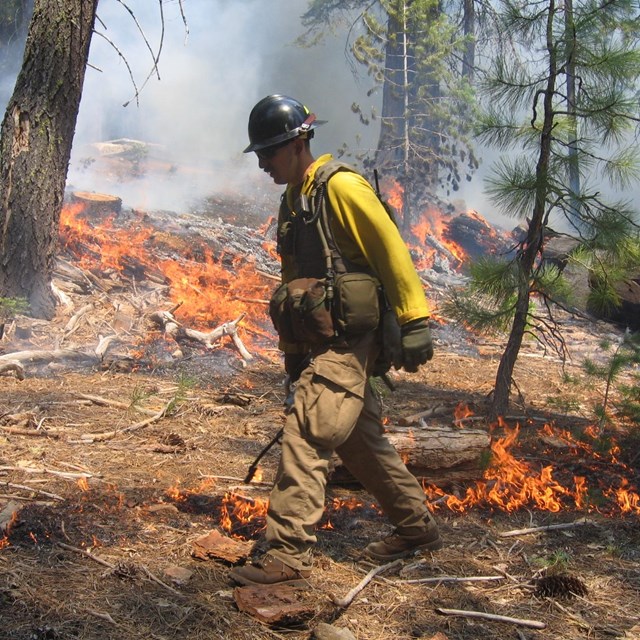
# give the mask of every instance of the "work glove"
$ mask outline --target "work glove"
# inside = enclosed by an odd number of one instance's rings
[[[401,339],[403,367],[406,371],[412,373],[417,371],[419,366],[432,359],[433,355],[433,347],[431,334],[426,317],[406,323],[401,326]]]
[[[390,308],[382,314],[381,323],[381,350],[379,355],[375,362],[372,374],[374,376],[381,376],[389,371],[392,366],[396,369],[402,368],[402,354],[400,325],[398,323],[396,315]]]

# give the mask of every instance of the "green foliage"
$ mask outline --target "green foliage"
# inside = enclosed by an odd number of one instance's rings
[[[349,48],[355,68],[364,68],[375,86],[370,93],[382,88],[384,93],[380,140],[376,158],[364,158],[365,167],[373,162],[387,175],[396,177],[404,187],[405,197],[415,204],[440,185],[456,191],[463,179],[469,180],[478,166],[471,137],[475,115],[475,96],[470,82],[463,72],[462,60],[473,39],[460,33],[458,12],[463,3],[443,3],[438,0],[380,0],[374,3],[359,1],[311,0],[302,21],[308,30],[300,41],[307,45],[317,43],[326,28],[331,28],[347,20],[351,21]],[[359,104],[352,107],[364,124],[373,120],[364,114]]]
[[[640,29],[638,5],[627,0],[612,0],[604,4],[591,0],[527,3],[503,0],[496,4],[496,23],[501,37],[494,43],[496,51],[480,83],[480,96],[485,107],[475,132],[480,140],[502,152],[486,180],[487,193],[504,214],[524,220],[525,230],[513,254],[503,258],[505,266],[483,264],[471,270],[471,282],[465,290],[456,292],[454,300],[466,321],[479,328],[485,326],[492,313],[499,327],[504,329],[511,313],[512,322],[508,346],[501,359],[492,410],[498,414],[506,409],[513,367],[525,332],[534,333],[565,355],[561,331],[553,316],[553,303],[571,303],[571,288],[557,268],[544,265],[545,241],[553,227],[572,240],[574,248],[568,260],[584,267],[592,286],[590,308],[608,312],[621,303],[617,285],[640,266],[640,228],[636,211],[626,202],[606,202],[602,182],[608,180],[614,189],[630,185],[640,177],[640,156],[634,134],[640,115],[636,91],[640,78]]]
[[[586,358],[583,363],[583,369],[590,376],[602,382],[604,386],[602,403],[594,407],[601,429],[609,419],[609,409],[611,405],[611,395],[613,390],[617,389],[620,398],[615,404],[618,414],[631,420],[636,424],[640,424],[640,333],[631,333],[627,332],[622,342],[615,347],[607,342],[601,342],[600,347],[601,351],[606,353],[611,352],[608,358],[602,364]],[[616,382],[626,373],[627,380],[619,383],[616,388]]]
[[[8,298],[0,297],[0,322],[5,322],[13,318],[17,315],[22,315],[27,313],[29,309],[29,305],[27,300],[22,298]]]
[[[517,295],[520,282],[521,272],[516,260],[509,261],[493,257],[481,257],[469,266],[469,282],[462,287],[450,291],[443,307],[445,314],[466,324],[475,330],[488,333],[507,333],[512,324],[517,306]],[[571,300],[572,289],[555,266],[543,265],[533,272],[528,286],[532,292],[538,294],[538,298],[529,300],[529,321],[526,329],[533,332],[536,312],[539,306],[537,300],[552,300],[567,303]],[[543,332],[545,328],[541,327],[537,331]],[[545,337],[541,332],[540,337]]]
[[[571,556],[566,550],[560,549],[556,549],[547,556],[536,556],[532,558],[532,564],[541,568],[548,570],[553,570],[553,572],[561,572],[567,569],[571,561]]]

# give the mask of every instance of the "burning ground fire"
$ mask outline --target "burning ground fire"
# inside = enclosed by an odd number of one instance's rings
[[[509,427],[501,421],[494,428],[504,430],[504,435],[492,438],[491,461],[482,479],[466,489],[464,495],[456,496],[433,485],[424,485],[425,496],[433,510],[445,509],[460,514],[475,509],[485,509],[511,513],[524,509],[552,512],[598,513],[610,517],[617,515],[640,515],[640,496],[630,485],[625,476],[632,471],[619,461],[617,445],[613,444],[603,453],[596,449],[596,433],[586,433],[585,437],[593,440],[576,440],[569,432],[546,424],[537,432],[539,437],[551,437],[563,443],[574,466],[579,462],[586,475],[577,475],[564,485],[554,477],[557,473],[550,465],[538,469],[524,461],[517,459],[510,450],[517,446],[521,426]],[[227,491],[210,513],[220,528],[230,536],[246,540],[254,538],[264,529],[269,500]],[[368,510],[373,515],[381,513],[375,505],[353,498],[345,500],[335,497],[328,502],[319,529],[330,530],[336,528],[335,522],[353,512]],[[193,490],[174,487],[167,491],[167,497],[174,502],[185,504],[213,487],[209,482]],[[460,410],[459,427],[464,428],[463,419],[472,415],[466,406]],[[597,483],[589,486],[588,475]]]
[[[182,321],[190,322],[196,327],[214,327],[246,314],[241,326],[252,335],[265,336],[270,330],[270,323],[264,302],[269,296],[274,284],[259,275],[250,255],[213,255],[210,249],[204,246],[191,246],[191,255],[182,255],[177,259],[159,256],[160,251],[152,246],[154,230],[141,224],[135,224],[125,229],[115,226],[113,218],[104,220],[98,225],[92,224],[82,216],[84,204],[67,204],[61,213],[60,232],[62,247],[76,258],[80,267],[91,272],[133,272],[134,276],[141,271],[140,280],[146,273],[159,278],[169,286],[168,298],[177,306]]]
[[[590,442],[577,440],[567,431],[544,424],[538,434],[556,437],[568,446],[572,460],[579,456],[589,474],[603,485],[589,487],[586,476],[573,476],[572,486],[564,486],[554,478],[554,470],[550,465],[537,470],[531,465],[516,458],[510,450],[517,445],[520,426],[510,428],[501,421],[497,426],[504,429],[506,435],[493,439],[491,447],[491,462],[482,479],[467,489],[463,497],[451,495],[432,485],[424,486],[426,497],[434,509],[446,508],[455,513],[462,513],[474,508],[488,508],[510,513],[523,509],[555,512],[572,510],[587,513],[596,512],[606,516],[631,514],[640,515],[640,495],[630,487],[625,475],[632,471],[617,459],[618,448],[614,443],[605,453],[599,453]],[[240,496],[227,494],[224,501],[225,507],[221,525],[228,533],[233,533],[238,523],[246,522],[248,513],[254,522],[257,516],[260,520],[266,515],[267,501],[259,501],[252,505]],[[331,514],[346,508],[352,510],[368,506],[361,502],[352,500],[346,503],[335,498],[327,507],[328,514],[323,528],[331,529]],[[468,418],[470,414],[467,408],[460,414]]]
[[[548,437],[564,445],[563,454],[554,451],[554,458],[559,461],[557,470],[550,466],[539,468],[515,456],[511,450],[518,446],[520,426],[510,427],[500,421],[493,430],[502,429],[503,435],[492,438],[490,463],[480,480],[467,488],[463,495],[448,493],[433,485],[424,485],[425,496],[432,510],[447,510],[454,514],[462,514],[473,510],[512,513],[525,509],[549,512],[597,513],[606,517],[640,515],[640,495],[627,479],[633,471],[619,461],[617,444],[609,444],[605,451],[599,451],[597,433],[586,431],[584,439],[576,440],[569,432],[547,424],[538,430],[536,436],[538,440]],[[243,540],[256,539],[264,529],[269,499],[252,497],[231,491],[215,495],[216,481],[207,478],[194,489],[182,488],[177,484],[165,491],[165,501],[178,506],[181,511],[204,515],[229,536]],[[381,513],[375,504],[366,503],[356,498],[345,499],[334,497],[328,501],[319,528],[325,530],[340,529],[342,522],[356,514],[360,517],[377,517]],[[85,504],[106,514],[126,508],[126,498],[112,485],[108,485],[109,492],[103,496],[101,505],[84,477],[77,482],[80,505]],[[6,523],[3,536],[0,540],[0,549],[10,545],[13,521]],[[28,536],[35,545],[42,544],[49,535],[44,531],[29,532]],[[556,476],[566,476],[562,469],[581,468],[584,473],[561,481]],[[464,428],[464,419],[469,417],[468,409],[460,410],[459,428]],[[98,537],[92,536],[87,546],[98,547],[103,543]]]
[[[640,495],[630,487],[625,475],[630,475],[632,471],[616,458],[619,450],[615,444],[611,445],[605,453],[600,453],[595,449],[596,439],[593,444],[577,440],[566,430],[555,428],[548,424],[539,430],[539,436],[552,436],[565,445],[573,462],[581,461],[586,476],[575,475],[570,482],[564,485],[554,478],[555,469],[550,465],[537,470],[523,460],[518,460],[510,451],[516,444],[521,429],[519,425],[511,428],[500,421],[498,426],[504,429],[505,435],[491,441],[491,463],[485,472],[483,479],[467,489],[463,497],[445,494],[441,489],[432,486],[424,487],[430,501],[443,504],[452,511],[465,512],[471,508],[484,506],[511,513],[523,508],[528,508],[556,512],[572,509],[588,513],[597,512],[603,515],[611,516],[617,513],[640,515]],[[599,486],[589,487],[586,473],[599,480]]]
[[[61,224],[61,245],[77,259],[80,266],[89,271],[120,272],[141,270],[140,279],[149,274],[158,275],[168,287],[170,300],[179,306],[184,318],[197,324],[213,326],[246,313],[245,330],[262,336],[271,331],[265,305],[255,304],[269,298],[273,283],[260,276],[251,255],[214,255],[210,248],[191,246],[191,253],[174,258],[153,255],[167,252],[158,249],[153,237],[154,230],[136,222],[126,229],[118,228],[113,219],[102,221],[98,227],[83,218],[83,205],[67,205],[62,213]],[[459,515],[473,509],[486,509],[512,513],[521,509],[533,509],[551,512],[574,511],[612,516],[629,514],[640,515],[640,497],[627,478],[633,475],[619,460],[617,446],[611,445],[603,452],[598,447],[598,433],[586,433],[584,439],[577,440],[569,433],[549,425],[540,430],[540,436],[552,436],[567,445],[562,452],[554,452],[554,458],[570,457],[571,468],[579,468],[581,472],[570,477],[551,466],[538,468],[514,455],[521,429],[501,423],[495,426],[491,449],[491,461],[482,478],[459,494],[447,493],[434,485],[424,485],[425,495],[433,509],[446,509]],[[233,536],[252,538],[264,528],[268,501],[231,492],[206,503],[206,511],[224,531]],[[413,229],[413,235],[423,246],[412,249],[424,265],[431,266],[433,244],[427,247],[426,237],[434,237],[459,263],[466,259],[465,250],[445,239],[447,228],[443,221],[435,214],[427,217]],[[353,499],[346,501],[337,498],[328,503],[321,527],[331,530],[342,515],[366,508],[378,514],[377,507]],[[165,494],[169,501],[183,504],[203,493],[211,495],[213,486],[209,484],[193,490],[174,487]],[[455,413],[455,425],[462,430],[471,414],[468,408],[460,406]],[[86,479],[78,484],[79,494],[89,496],[91,491]],[[270,258],[274,259],[273,244],[265,240],[262,247]],[[0,542],[0,548],[9,544],[10,522]],[[494,435],[499,428],[503,436]]]

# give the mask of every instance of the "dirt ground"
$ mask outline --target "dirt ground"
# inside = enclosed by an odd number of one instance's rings
[[[601,337],[619,339],[620,332],[606,324],[574,319],[565,328],[573,360],[565,366],[534,343],[526,344],[517,363],[512,411],[502,426],[490,427],[484,418],[502,344],[463,334],[444,323],[434,325],[436,358],[417,374],[391,373],[397,389],[382,398],[389,425],[432,407],[448,408],[425,424],[490,430],[495,441],[519,424],[519,435],[509,451],[533,479],[552,469],[547,485],[563,506],[554,512],[524,497],[524,507],[500,508],[485,496],[492,484],[479,485],[476,503],[458,512],[440,494],[462,498],[476,484],[425,487],[446,543],[441,551],[407,560],[372,579],[345,608],[332,601],[349,593],[375,565],[360,556],[363,546],[391,529],[362,489],[330,484],[326,514],[319,526],[310,586],[299,597],[309,613],[272,627],[239,610],[228,577],[230,562],[193,557],[193,542],[213,529],[260,544],[265,519],[262,511],[279,457],[277,445],[261,460],[262,481],[243,484],[249,465],[282,425],[282,370],[275,349],[265,350],[245,367],[229,339],[212,349],[194,345],[175,356],[152,360],[139,355],[166,341],[156,332],[128,362],[27,365],[24,381],[9,373],[0,377],[0,527],[0,637],[7,640],[93,640],[311,638],[320,623],[332,624],[338,639],[346,629],[358,640],[427,638],[457,640],[640,638],[640,505],[636,502],[625,510],[608,491],[625,485],[638,491],[640,437],[630,426],[615,422],[599,437],[592,437],[593,405],[602,399],[601,383],[588,380],[579,364],[584,356],[596,354]],[[29,341],[55,344],[72,311],[62,312],[53,322],[31,322]],[[579,507],[571,497],[575,476],[584,477],[589,489]],[[230,493],[240,496],[252,519],[234,516]],[[3,354],[27,348],[15,335],[0,345]],[[465,403],[474,415],[456,424],[454,408]],[[513,621],[472,617],[470,611],[518,619]],[[85,328],[87,342],[98,333],[98,322]],[[231,532],[222,528],[225,514],[231,516]],[[467,615],[445,614],[442,610],[463,610]],[[512,534],[528,527],[538,531]],[[82,344],[82,331],[73,336]]]

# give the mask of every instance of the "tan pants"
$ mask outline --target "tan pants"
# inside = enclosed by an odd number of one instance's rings
[[[270,553],[295,569],[305,569],[311,566],[310,549],[316,541],[315,528],[323,514],[329,462],[333,452],[337,452],[345,466],[376,500],[388,518],[396,527],[424,529],[426,520],[430,518],[422,488],[415,478],[406,468],[396,451],[383,434],[380,406],[368,382],[368,375],[379,350],[374,333],[348,341],[348,345],[329,347],[314,355],[311,365],[304,370],[298,382],[293,407],[285,423],[280,463],[268,510],[266,535]]]

